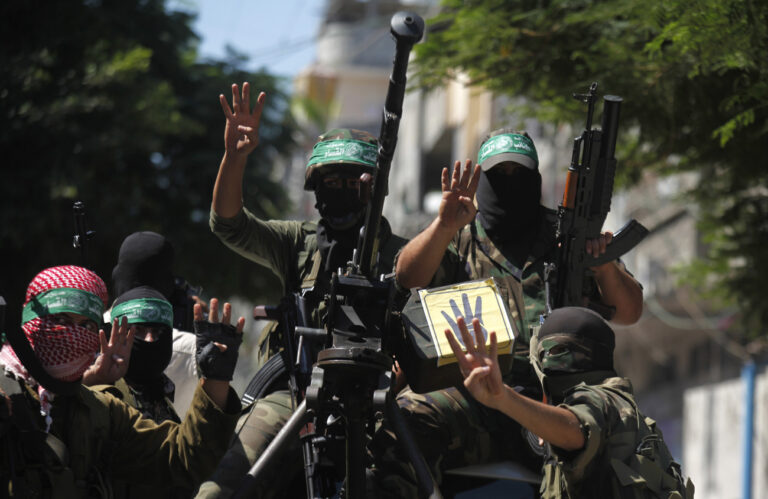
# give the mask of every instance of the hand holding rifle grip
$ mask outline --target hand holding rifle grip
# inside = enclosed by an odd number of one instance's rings
[[[414,44],[421,40],[424,30],[424,20],[415,13],[401,11],[394,14],[391,21],[391,33],[396,42],[396,50],[384,108],[380,133],[376,172],[373,181],[374,185],[370,203],[366,213],[364,231],[355,263],[361,274],[373,278],[371,274],[375,267],[378,235],[384,199],[387,193],[388,179],[391,162],[395,149],[406,85],[406,77],[409,55]]]

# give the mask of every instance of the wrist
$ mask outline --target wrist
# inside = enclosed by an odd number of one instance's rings
[[[222,164],[230,166],[239,166],[244,167],[249,153],[235,150],[225,149],[224,155],[222,160]]]
[[[520,397],[520,394],[518,393],[511,387],[506,384],[503,384],[502,389],[496,394],[492,395],[492,407],[498,411],[505,412],[504,408],[514,403],[517,397]]]
[[[451,239],[461,227],[457,227],[455,223],[452,223],[443,219],[438,215],[433,225],[433,235],[445,239]]]
[[[610,261],[590,268],[594,273],[596,279],[601,279],[609,273],[615,268],[615,263],[612,261]]]

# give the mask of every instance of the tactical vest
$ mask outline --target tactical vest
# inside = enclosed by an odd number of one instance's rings
[[[312,222],[304,222],[301,229],[307,233],[303,249],[297,253],[296,267],[299,273],[287,276],[285,280],[287,293],[298,292],[313,290],[318,282],[318,278],[321,274],[322,258],[317,246],[316,223]],[[257,368],[263,367],[267,360],[282,350],[284,343],[282,332],[278,322],[270,322],[261,331],[257,345]],[[321,314],[325,307],[322,302],[318,300],[318,307],[312,307],[312,317],[313,323],[310,327],[319,327]],[[319,294],[323,291],[318,289],[315,293]],[[327,287],[328,283],[324,283],[323,287]]]
[[[559,469],[555,457],[550,455],[544,467],[541,495],[542,499],[593,497],[620,499],[648,499],[652,498],[675,499],[689,499],[693,497],[694,488],[690,479],[684,482],[679,466],[673,459],[654,420],[641,414],[633,397],[609,384],[604,384],[597,387],[581,384],[576,388],[580,391],[588,391],[603,401],[615,418],[608,421],[612,426],[601,431],[610,433],[604,444],[604,451],[595,462],[588,465],[591,472],[575,487],[568,483],[564,473]]]
[[[111,498],[110,486],[92,453],[97,446],[88,445],[98,438],[105,442],[109,424],[98,416],[104,411],[91,411],[84,405],[78,409],[67,406],[55,407],[67,417],[66,434],[63,440],[44,430],[44,423],[39,413],[39,404],[32,390],[24,383],[1,373],[4,368],[0,364],[0,387],[4,400],[0,402],[0,471],[2,492],[3,496],[26,498],[40,497],[67,498],[92,497]],[[75,446],[65,444],[72,441],[74,436]],[[89,414],[81,414],[81,410]]]
[[[542,218],[542,222],[537,239],[533,243],[529,254],[521,268],[511,262],[491,240],[487,235],[478,218],[466,226],[457,235],[449,248],[464,264],[463,275],[452,275],[449,280],[453,282],[490,277],[494,277],[499,285],[499,290],[505,303],[515,335],[514,348],[514,358],[511,369],[508,373],[503,373],[505,381],[513,385],[526,387],[528,394],[535,397],[539,395],[539,384],[528,360],[529,345],[532,332],[545,308],[543,272],[543,263],[554,244],[550,233],[554,231],[548,210]],[[447,284],[439,281],[436,285]]]
[[[160,400],[152,402],[148,400],[135,390],[122,378],[116,381],[114,385],[102,385],[90,388],[94,390],[109,393],[139,411],[144,418],[155,421],[158,425],[167,420],[180,423],[181,419],[174,408],[173,403],[167,396]],[[172,383],[164,374],[163,381]]]

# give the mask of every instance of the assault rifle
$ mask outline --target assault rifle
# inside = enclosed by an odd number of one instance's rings
[[[393,363],[387,340],[395,294],[392,277],[377,277],[378,235],[390,167],[396,144],[406,83],[406,72],[410,50],[423,36],[424,22],[417,14],[399,11],[391,19],[391,32],[396,42],[396,51],[382,118],[376,169],[373,177],[361,182],[362,190],[373,184],[359,242],[348,265],[332,275],[330,293],[326,296],[327,316],[323,329],[295,328],[299,336],[322,336],[325,346],[318,354],[304,400],[249,472],[235,496],[244,498],[258,484],[269,480],[268,474],[298,432],[302,435],[307,497],[329,497],[335,493],[333,479],[329,480],[329,467],[342,468],[346,498],[366,497],[365,472],[367,432],[373,428],[377,414],[383,414],[390,422],[413,465],[420,483],[422,496],[441,497],[426,465],[416,448],[390,391],[388,374]],[[339,458],[329,464],[329,453]],[[343,452],[337,452],[337,444],[343,444]]]
[[[594,257],[586,253],[586,241],[600,236],[602,227],[610,207],[617,161],[615,155],[621,97],[605,94],[601,129],[592,129],[592,121],[596,96],[597,82],[592,82],[587,94],[574,94],[574,98],[587,103],[586,127],[580,136],[575,138],[563,199],[558,209],[556,234],[557,244],[555,260],[545,265],[547,313],[554,309],[566,306],[584,306],[585,278],[591,274],[590,268],[616,259],[633,248],[648,234],[648,230],[634,219],[625,224],[613,237],[604,254]],[[587,304],[609,320],[616,310],[598,303]]]

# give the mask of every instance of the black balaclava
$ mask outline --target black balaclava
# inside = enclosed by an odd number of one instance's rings
[[[174,252],[173,248],[169,241],[163,236],[154,232],[145,231],[131,234],[123,242],[119,250],[118,261],[112,272],[113,290],[114,295],[118,296],[135,287],[144,285],[152,287],[161,293],[167,298],[171,297],[175,286],[172,271]]]
[[[145,310],[131,311],[128,319],[130,324],[144,324],[156,326],[163,326],[163,331],[155,342],[148,342],[138,338],[134,338],[130,362],[125,377],[129,383],[149,387],[157,385],[157,389],[162,389],[164,384],[162,374],[170,363],[172,352],[172,344],[171,325],[173,321],[170,302],[158,291],[148,286],[141,286],[132,289],[119,296],[115,301],[112,308],[114,318],[122,317],[124,314],[115,315],[115,311],[121,310],[128,305],[137,305],[146,304]]]
[[[315,189],[316,202],[315,206],[328,227],[338,232],[353,229],[359,229],[362,224],[366,206],[361,200],[359,191],[345,187],[335,189],[325,186],[321,180]],[[349,178],[358,178],[353,174],[343,174],[339,177],[345,181]]]
[[[476,197],[482,223],[491,238],[496,241],[507,241],[519,239],[521,235],[528,234],[538,226],[539,206],[541,195],[541,177],[538,171],[518,165],[509,173],[501,172],[501,165],[497,165],[489,170],[481,172]]]
[[[564,307],[552,311],[547,317],[538,332],[532,339],[530,346],[530,359],[545,392],[556,403],[562,401],[564,393],[570,388],[581,382],[596,384],[607,378],[616,375],[613,368],[613,354],[615,346],[615,338],[613,330],[601,316],[593,311],[582,307]]]
[[[325,261],[325,272],[331,272],[345,265],[352,257],[353,251],[357,246],[359,238],[360,229],[364,223],[366,204],[361,201],[359,191],[347,188],[335,189],[327,188],[321,180],[315,188],[316,206],[322,218],[318,224],[317,233],[318,247]],[[347,178],[356,178],[355,174],[343,174],[339,176],[346,181]]]
[[[538,157],[534,142],[525,131],[518,131],[508,128],[501,128],[493,131],[484,139],[478,152],[478,163],[482,170],[476,195],[480,221],[491,239],[504,249],[511,250],[517,259],[525,257],[539,224],[541,189],[541,178],[538,168]]]

